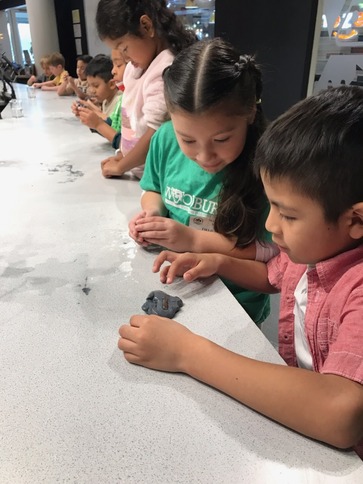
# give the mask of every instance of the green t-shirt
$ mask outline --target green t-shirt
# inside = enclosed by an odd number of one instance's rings
[[[121,114],[122,94],[123,93],[121,93],[118,100],[114,110],[113,111],[110,115],[109,117],[111,121],[111,126],[115,131],[120,132],[121,130],[121,125],[122,121]]]
[[[143,176],[140,183],[141,188],[146,191],[152,191],[160,193],[164,204],[168,211],[167,216],[187,226],[197,223],[199,218],[209,218],[213,220],[217,210],[219,193],[221,189],[224,175],[224,170],[216,174],[210,174],[206,172],[197,164],[185,156],[180,148],[175,135],[172,122],[168,121],[161,126],[152,137],[147,157]],[[270,308],[269,303],[269,297],[266,295],[248,291],[224,280],[226,285],[255,322],[260,323],[268,316]]]

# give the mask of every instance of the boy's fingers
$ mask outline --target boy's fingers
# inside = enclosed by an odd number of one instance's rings
[[[152,272],[158,272],[162,264],[167,261],[172,262],[180,255],[176,253],[171,251],[162,251],[157,257],[154,262],[152,270],[154,271]]]

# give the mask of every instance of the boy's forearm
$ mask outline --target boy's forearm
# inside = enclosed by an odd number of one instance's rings
[[[84,100],[86,97],[85,93],[84,93],[75,83],[71,85],[72,92],[80,99]]]
[[[42,85],[41,89],[45,91],[57,91],[58,89],[58,87],[53,84],[54,85],[46,85],[44,86]]]
[[[248,259],[255,260],[256,254],[256,247],[254,243],[242,248],[236,247],[236,237],[231,237],[229,238],[219,233],[199,230],[193,228],[189,228],[191,235],[191,246],[185,250],[200,253],[210,253],[210,252],[223,254],[242,259]]]
[[[305,435],[328,443],[337,447],[347,448],[358,443],[363,438],[363,386],[337,375],[325,375],[306,370],[257,361],[234,353],[192,333],[181,348],[180,371],[185,373],[227,394],[246,405],[274,420]]]
[[[57,88],[57,93],[59,96],[68,95],[72,94],[73,90],[69,88],[68,84],[66,82],[62,82]]]
[[[116,130],[100,118],[100,122],[97,126],[96,129],[98,132],[100,134],[112,143],[113,140],[116,133],[117,133]]]
[[[246,289],[253,291],[271,294],[278,292],[268,281],[268,275],[267,266],[265,263],[252,260],[241,259],[219,254],[215,254],[217,263],[218,265],[217,274]]]
[[[53,81],[51,80],[49,81],[47,81],[40,83],[42,88],[43,87],[49,86],[52,87],[57,87]]]

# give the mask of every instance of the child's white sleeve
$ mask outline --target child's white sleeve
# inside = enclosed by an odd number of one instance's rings
[[[279,250],[277,245],[272,242],[264,242],[263,244],[256,240],[255,244],[256,248],[256,255],[255,260],[258,261],[263,262],[267,262],[279,253]]]

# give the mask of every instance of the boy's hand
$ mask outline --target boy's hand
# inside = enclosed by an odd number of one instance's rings
[[[115,156],[114,156],[107,158],[101,162],[101,168],[103,176],[108,177],[118,176],[122,176],[123,172],[120,165],[120,161],[121,161],[123,157],[121,153],[120,152]]]
[[[191,282],[199,278],[205,278],[215,274],[218,272],[219,264],[219,258],[218,254],[185,253],[181,254],[169,251],[162,251],[157,257],[154,262],[152,269],[153,272],[158,272],[165,261],[171,262],[171,265],[164,266],[160,272],[160,282],[169,284],[173,282],[177,276],[182,276],[186,282]]]
[[[135,240],[144,240],[151,244],[157,244],[169,249],[181,252],[190,249],[192,244],[191,235],[191,229],[187,226],[167,217],[157,216],[149,216],[145,215],[145,217],[139,217],[135,222],[134,228],[136,237]]]
[[[79,117],[78,106],[76,101],[74,101],[71,106],[71,110],[72,112],[75,116]]]
[[[188,343],[195,335],[185,327],[176,321],[154,315],[135,315],[130,318],[130,324],[121,326],[119,330],[120,338],[118,344],[119,349],[123,352],[127,361],[150,368],[172,372],[178,372],[183,371],[183,359]]]
[[[39,89],[42,87],[42,83],[36,83],[32,84],[33,87]]]
[[[107,119],[107,115],[104,113],[103,113],[101,108],[95,104],[93,103],[91,99],[87,99],[85,103],[86,106],[91,110],[97,114],[104,119]]]
[[[36,83],[36,77],[35,75],[31,75],[27,82],[28,85],[34,85],[32,84]]]
[[[83,105],[79,105],[78,108],[79,117],[82,123],[92,129],[98,129],[101,123],[105,123],[104,122],[96,113],[92,111],[87,107],[83,107]]]
[[[79,99],[72,103],[71,108],[72,111],[75,116],[79,117],[79,113],[80,101]]]
[[[69,76],[68,75],[66,79],[65,77],[65,81],[67,81],[74,89],[75,85],[75,82],[73,77]]]

